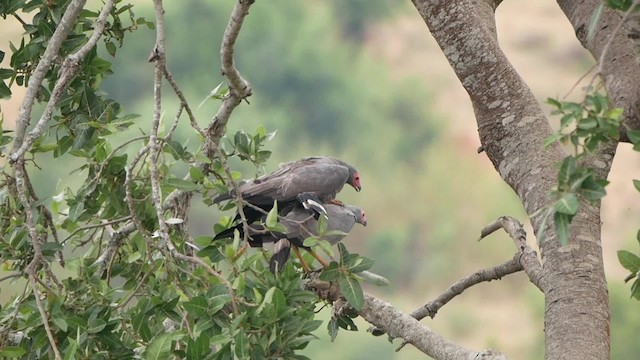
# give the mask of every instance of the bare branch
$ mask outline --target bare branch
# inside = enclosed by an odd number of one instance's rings
[[[234,46],[240,31],[244,19],[248,13],[249,8],[253,4],[254,0],[238,0],[233,10],[224,33],[221,49],[222,74],[226,76],[229,81],[230,91],[229,95],[223,102],[206,131],[208,135],[205,147],[208,151],[208,155],[212,158],[215,152],[215,148],[211,146],[210,142],[217,145],[225,130],[227,123],[232,112],[240,103],[244,99],[250,96],[252,91],[247,81],[239,73],[234,64],[233,58]]]
[[[459,295],[467,289],[477,284],[494,280],[499,280],[503,277],[523,270],[520,260],[520,254],[516,254],[513,258],[499,265],[489,268],[477,271],[459,280],[453,284],[438,297],[411,313],[410,316],[420,320],[427,316],[434,318],[440,308],[441,308],[458,295]]]
[[[181,102],[181,106],[186,110],[189,117],[191,126],[195,130],[201,135],[205,138],[206,135],[202,129],[200,128],[189,104],[172,74],[169,72],[165,62],[163,72],[166,79],[169,83],[180,100]]]
[[[544,292],[542,267],[535,252],[528,245],[526,241],[526,234],[522,224],[515,218],[508,216],[502,216],[495,221],[485,227],[481,232],[480,240],[501,228],[511,237],[518,250],[519,262],[522,266],[528,276],[530,281],[539,289]]]

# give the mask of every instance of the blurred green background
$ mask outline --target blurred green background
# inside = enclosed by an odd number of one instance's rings
[[[236,65],[252,86],[254,95],[233,114],[227,131],[231,134],[240,129],[252,130],[261,124],[278,134],[268,147],[274,152],[266,171],[274,170],[279,162],[316,154],[335,155],[357,166],[362,176],[363,192],[344,189],[339,198],[365,208],[369,224],[366,228],[357,227],[345,241],[349,249],[376,260],[373,271],[390,279],[393,285],[383,288],[368,286],[366,290],[409,312],[438,295],[453,282],[481,268],[492,266],[510,258],[515,250],[509,238],[501,233],[476,243],[481,227],[505,213],[526,220],[517,198],[501,180],[484,154],[475,153],[479,143],[470,102],[423,22],[409,2],[381,1],[296,1],[272,0],[256,2],[247,18],[235,50]],[[521,273],[499,281],[475,286],[443,308],[435,319],[422,322],[463,345],[475,349],[493,347],[516,359],[540,359],[543,355],[543,298]],[[555,4],[530,3],[502,4],[498,12],[499,37],[507,54],[541,101],[550,96],[564,96],[593,62],[576,41],[570,26]],[[219,46],[233,1],[166,2],[167,63],[194,108],[220,83]],[[639,207],[623,200],[634,193],[630,178],[640,170],[629,149],[621,147],[603,208],[605,263],[609,277],[612,308],[612,358],[631,358],[640,351],[640,345],[634,338],[640,328],[640,313],[622,281],[626,274],[615,258],[615,250],[633,247]],[[140,128],[147,129],[152,109],[152,64],[146,61],[154,42],[155,32],[144,28],[129,35],[113,62],[114,75],[104,80],[104,90],[130,112],[140,114]],[[365,332],[367,324],[359,320],[360,332],[343,332],[330,344],[324,327],[316,334],[323,340],[313,342],[304,353],[314,359],[414,359],[421,355],[409,346],[395,354],[396,345]],[[65,187],[83,179],[68,175],[74,164],[68,162],[68,167],[42,173],[35,180],[41,198],[51,197]],[[210,234],[221,213],[199,204],[193,207],[190,222],[194,235]],[[207,100],[195,112],[202,127],[211,121],[219,102]],[[21,98],[19,89],[11,100],[1,104],[6,123],[11,123]],[[195,148],[195,135],[185,120],[174,138]],[[177,107],[168,102],[164,106],[165,127],[169,127]],[[136,15],[153,19],[150,3],[135,6]],[[0,35],[2,50],[9,52],[5,40],[20,36],[17,29]],[[12,290],[3,287],[0,297],[3,301]],[[569,97],[580,98],[580,86]],[[324,309],[320,317],[330,316]]]

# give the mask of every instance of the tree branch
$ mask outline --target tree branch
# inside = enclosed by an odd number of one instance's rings
[[[543,275],[542,266],[538,260],[536,253],[528,245],[526,241],[526,233],[521,222],[514,218],[509,216],[502,216],[482,229],[479,241],[501,228],[511,237],[518,250],[517,256],[520,264],[528,276],[530,281],[543,292],[545,291],[543,284]]]
[[[24,139],[26,130],[30,122],[30,116],[37,94],[42,83],[53,62],[57,57],[61,46],[75,25],[79,14],[85,5],[86,0],[74,0],[69,5],[65,11],[56,29],[48,43],[44,53],[34,71],[30,76],[28,85],[23,102],[21,104],[16,122],[16,135],[11,153],[15,153],[21,146]],[[17,157],[12,156],[10,161],[17,161]]]
[[[169,229],[164,217],[164,210],[160,186],[160,176],[157,166],[157,162],[159,151],[157,140],[157,136],[160,120],[162,103],[161,98],[161,85],[165,67],[165,47],[164,24],[164,13],[162,0],[153,0],[156,19],[156,44],[153,51],[151,59],[155,62],[154,85],[154,107],[152,127],[149,144],[150,160],[150,176],[152,191],[152,200],[155,208],[159,226],[158,234],[172,255],[178,259],[200,265],[226,285],[229,292],[234,313],[239,314],[234,291],[227,279],[217,272],[203,260],[197,257],[193,257],[182,254],[174,246],[169,235]]]
[[[390,304],[365,293],[365,301],[359,315],[371,324],[381,329],[394,338],[402,338],[422,352],[436,359],[478,359],[505,360],[505,356],[492,350],[487,350],[480,352],[476,352],[457,345],[436,333],[426,326],[422,324],[414,318],[401,312]],[[344,301],[337,301],[334,305],[338,313],[346,311],[355,311]]]
[[[602,2],[598,0],[587,0],[579,2],[568,0],[557,0],[558,4],[571,23],[578,39],[587,50],[599,61],[598,70],[603,79],[607,93],[614,105],[624,109],[624,125],[621,131],[624,141],[626,137],[626,130],[640,130],[640,65],[635,54],[633,40],[628,37],[626,33],[620,30],[626,16],[615,10],[611,9],[605,5],[596,28],[593,38],[589,38],[589,30],[592,25],[592,15],[599,6],[603,6]]]
[[[21,138],[21,143],[19,148],[16,147],[19,142],[14,145],[14,150],[11,155],[10,162],[17,161],[43,133],[47,124],[51,118],[58,102],[65,92],[68,86],[80,69],[80,63],[89,52],[97,43],[105,29],[106,19],[114,5],[114,0],[107,0],[95,23],[94,31],[88,41],[78,51],[66,57],[60,69],[58,77],[50,98],[40,119],[34,128],[26,139]],[[63,19],[68,16],[75,16],[68,22],[69,30],[63,33],[64,40],[73,26],[80,11],[86,1],[74,1],[67,9],[64,14]],[[16,137],[18,137],[21,131],[25,131],[28,123],[28,118],[23,127],[17,122]],[[42,60],[39,63],[36,72],[46,57],[50,47],[54,40],[52,36]],[[31,89],[31,81],[29,83],[28,95],[30,90],[34,90],[37,92],[42,81],[40,80],[37,88]],[[81,3],[78,9],[71,7],[76,3]],[[56,57],[62,40],[56,49],[54,54]],[[62,26],[63,20],[57,28],[58,29]],[[23,120],[19,114],[18,121]],[[33,107],[33,97],[30,106]],[[28,100],[26,96],[23,104]],[[54,38],[58,31],[57,29]]]
[[[206,131],[208,135],[205,147],[210,158],[215,157],[215,147],[210,142],[217,145],[225,131],[226,125],[232,112],[240,103],[243,100],[250,96],[252,91],[248,83],[240,74],[235,66],[233,58],[234,46],[247,13],[254,0],[239,0],[235,5],[224,33],[221,51],[222,74],[228,78],[230,90],[229,95],[223,102]]]

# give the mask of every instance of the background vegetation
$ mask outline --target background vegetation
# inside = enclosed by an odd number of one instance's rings
[[[421,21],[407,7],[392,1],[318,1],[302,2],[275,0],[257,3],[252,9],[236,49],[237,66],[254,87],[250,105],[237,109],[229,124],[229,135],[241,129],[252,131],[262,123],[270,131],[277,130],[277,136],[267,146],[274,153],[265,170],[274,169],[278,163],[312,154],[335,155],[356,165],[362,174],[364,190],[359,195],[346,188],[340,197],[367,210],[369,227],[356,229],[346,241],[349,249],[377,260],[372,270],[392,280],[390,288],[366,288],[408,311],[423,304],[461,276],[510,257],[513,251],[508,238],[500,236],[475,244],[481,227],[502,213],[525,218],[514,196],[488,168],[487,160],[475,153],[474,129],[463,130],[451,115],[468,100],[449,96],[446,105],[438,102],[450,89],[439,74],[429,80],[417,67],[429,67],[427,63],[411,63],[409,50],[423,51],[420,44],[427,41],[426,29],[420,24],[420,38],[408,37],[407,25]],[[543,334],[539,332],[543,308],[540,295],[530,287],[524,276],[518,275],[498,283],[483,284],[450,304],[429,325],[472,346],[495,346],[517,359],[541,358]],[[223,79],[219,72],[218,48],[232,3],[194,0],[187,6],[180,2],[167,2],[168,65],[193,105],[203,100]],[[145,124],[150,121],[153,66],[146,61],[156,35],[143,27],[130,35],[113,60],[113,75],[104,80],[104,90],[123,105],[126,111],[143,115],[135,121]],[[312,359],[332,359],[338,346],[342,359],[412,359],[417,355],[409,346],[396,355],[394,345],[365,333],[366,325],[359,322],[359,333],[342,332],[334,344],[329,344],[324,325],[314,333],[324,340],[312,342],[305,352]],[[629,300],[618,270],[610,280],[612,309],[612,358],[629,358],[640,351],[640,345],[632,338],[640,327],[636,302]],[[41,198],[53,198],[64,186],[80,186],[82,179],[69,173],[74,164],[34,179]],[[221,214],[216,209],[202,206],[192,209],[190,224],[194,236],[211,234]],[[561,70],[568,79],[578,79],[588,59],[567,50]],[[530,37],[523,40],[520,47],[542,52],[553,46]],[[185,126],[173,138],[189,147],[195,134]],[[201,120],[217,106],[215,101],[205,101],[198,110]],[[152,18],[150,5],[141,4],[135,8],[136,15]],[[617,236],[633,244],[633,233],[616,232]],[[250,169],[235,163],[247,178],[254,176]],[[14,290],[3,288],[0,297],[5,300]],[[456,177],[450,177],[443,169],[456,168]],[[520,325],[529,322],[534,332]],[[389,27],[397,35],[389,38]],[[435,51],[427,56],[442,56]],[[47,162],[47,153],[39,159]]]

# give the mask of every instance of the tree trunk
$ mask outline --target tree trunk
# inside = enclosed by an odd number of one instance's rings
[[[474,0],[440,1],[412,0],[470,97],[476,117],[480,139],[485,152],[502,178],[518,194],[535,230],[539,229],[543,216],[532,216],[550,203],[549,193],[557,180],[556,164],[567,155],[558,144],[543,149],[543,141],[553,131],[533,94],[517,73],[499,47],[495,30],[494,10],[500,2]],[[600,207],[582,201],[579,214],[573,218],[568,246],[560,247],[553,228],[553,220],[549,221],[547,227],[536,234],[542,250],[543,276],[539,284],[545,295],[546,359],[609,359],[609,308],[600,241]],[[616,148],[612,145],[602,149],[590,159],[590,165],[595,167],[599,176],[606,179]]]

